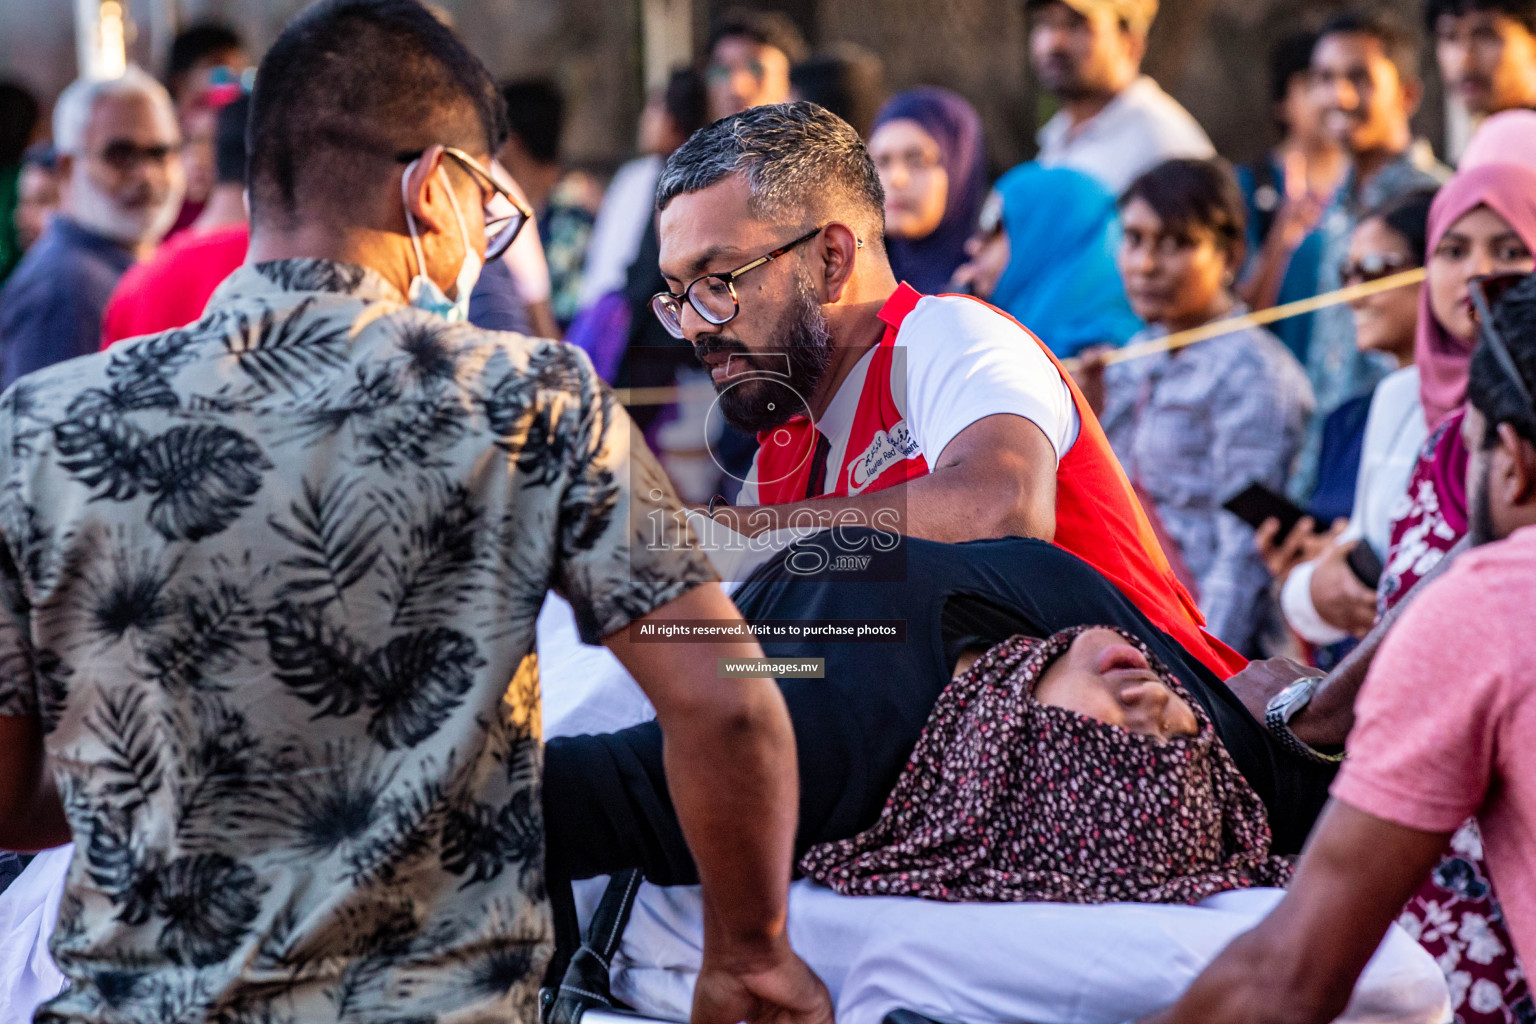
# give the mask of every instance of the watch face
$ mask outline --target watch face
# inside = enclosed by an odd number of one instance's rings
[[[1287,686],[1272,698],[1267,707],[1280,711],[1285,720],[1289,719],[1292,707],[1305,690],[1305,681],[1298,681]]]

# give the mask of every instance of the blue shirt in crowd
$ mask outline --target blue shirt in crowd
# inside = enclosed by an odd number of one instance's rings
[[[16,379],[34,371],[77,356],[96,352],[101,346],[101,317],[115,284],[134,261],[134,255],[119,244],[60,215],[53,218],[45,232],[18,265],[0,293],[0,388],[9,387]]]

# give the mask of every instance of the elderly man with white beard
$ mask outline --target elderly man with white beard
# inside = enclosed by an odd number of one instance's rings
[[[174,223],[184,190],[179,133],[172,103],[163,86],[142,71],[134,68],[114,79],[76,80],[59,97],[52,117],[61,193],[60,209],[39,241],[30,249],[0,293],[0,387],[6,387],[26,373],[99,349],[102,311],[118,278],[137,260],[148,254]]]

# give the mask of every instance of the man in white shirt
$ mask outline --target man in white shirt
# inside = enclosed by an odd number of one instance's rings
[[[1208,158],[1216,153],[1206,133],[1188,112],[1149,77],[1140,73],[1147,35],[1157,11],[1157,0],[1028,0],[1032,18],[1030,45],[1033,67],[1041,83],[1061,100],[1061,109],[1039,130],[1039,162],[1045,166],[1067,166],[1091,175],[1117,194],[1141,173],[1168,158]]]

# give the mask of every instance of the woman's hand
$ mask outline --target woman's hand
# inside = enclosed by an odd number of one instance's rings
[[[1294,252],[1318,224],[1331,203],[1330,199],[1306,191],[1285,200],[1277,212],[1269,233],[1264,240],[1251,272],[1237,291],[1254,310],[1268,309],[1276,303],[1280,288]]]
[[[948,290],[972,295],[985,300],[990,298],[1011,257],[1010,243],[1005,231],[998,230],[986,235],[978,235],[966,241],[964,249],[969,259],[957,269],[952,276]]]
[[[1346,544],[1333,544],[1320,558],[1311,580],[1310,593],[1314,607],[1324,621],[1357,637],[1363,637],[1375,622],[1377,608],[1376,593],[1359,581],[1347,561],[1349,553],[1360,540]]]
[[[1316,532],[1315,519],[1305,515],[1282,540],[1278,536],[1280,523],[1274,516],[1266,519],[1255,534],[1255,543],[1269,571],[1277,581],[1282,582],[1296,566],[1320,557],[1347,525],[1347,520],[1341,519],[1335,521],[1327,533]]]

